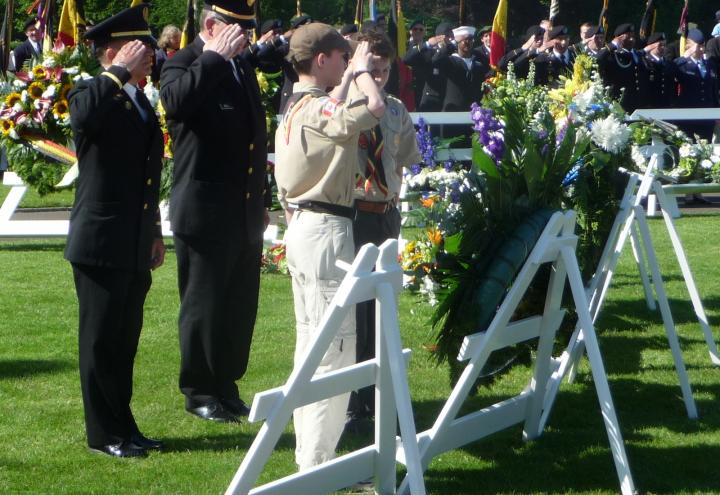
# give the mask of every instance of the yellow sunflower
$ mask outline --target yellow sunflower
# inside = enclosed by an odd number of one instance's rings
[[[59,119],[63,119],[69,117],[69,110],[68,101],[64,99],[60,99],[53,105],[52,110],[54,116]]]
[[[20,102],[22,97],[19,93],[15,92],[13,92],[6,96],[5,101],[5,105],[10,108],[14,106],[15,104]]]
[[[44,86],[38,82],[34,82],[29,85],[27,90],[29,96],[33,99],[37,99],[41,98],[43,93],[45,90]]]
[[[42,80],[46,78],[47,77],[47,73],[44,67],[40,65],[37,65],[33,67],[31,71],[33,75],[33,79],[36,80]]]
[[[7,136],[13,129],[15,125],[13,121],[9,119],[0,119],[0,132],[1,130],[3,136]]]
[[[69,91],[71,90],[73,86],[72,84],[66,84],[63,84],[58,95],[61,100],[67,100]]]

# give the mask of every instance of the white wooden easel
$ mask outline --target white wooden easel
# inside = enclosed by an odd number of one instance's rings
[[[631,172],[620,207],[599,264],[587,290],[590,312],[594,322],[599,316],[622,251],[629,236],[635,258],[638,265],[646,299],[649,309],[655,310],[654,288],[679,381],[688,417],[696,420],[698,414],[665,289],[642,202],[654,193],[661,207],[664,220],[699,322],[705,338],[713,364],[720,364],[717,348],[681,242],[673,221],[672,213],[662,186],[655,178],[659,157],[663,151],[655,151],[643,176]],[[583,329],[576,327],[567,349],[559,359],[559,367],[551,376],[546,403],[550,409],[564,375],[573,381],[584,347]],[[652,286],[647,274],[646,259],[652,275]]]
[[[584,335],[591,369],[600,406],[623,495],[634,494],[634,485],[610,391],[575,253],[577,237],[574,233],[575,212],[554,213],[486,331],[468,336],[464,340],[458,359],[468,363],[432,427],[417,436],[423,468],[427,468],[433,458],[447,451],[475,441],[519,423],[524,423],[523,438],[529,440],[540,436],[549,379],[556,366],[552,351],[556,334],[564,315],[561,305],[565,282],[569,281],[573,299]],[[519,395],[461,417],[457,416],[489,356],[493,351],[533,339],[539,339],[533,374],[529,384]],[[543,314],[510,323],[512,316],[539,268],[543,263],[553,263],[553,270],[550,280]],[[407,477],[400,486],[400,493],[415,493],[410,484],[411,478]],[[402,447],[397,456],[402,461],[410,460]]]
[[[397,240],[388,240],[379,248],[369,244],[361,249],[352,265],[341,264],[347,273],[329,307],[301,364],[295,367],[284,386],[256,394],[249,418],[250,422],[265,421],[225,494],[322,494],[342,489],[359,481],[374,477],[376,494],[393,494],[396,490],[396,420],[400,426],[400,442],[406,455],[408,470],[408,482],[413,494],[421,495],[425,492],[405,366],[409,351],[402,351],[398,324],[396,295],[402,289],[402,272],[397,260]],[[375,384],[376,408],[375,443],[369,446],[307,470],[252,489],[290,418],[295,408],[336,395]],[[322,375],[313,375],[347,313],[356,309],[354,304],[376,298],[376,358]]]

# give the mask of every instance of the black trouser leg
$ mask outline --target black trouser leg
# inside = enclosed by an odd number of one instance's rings
[[[356,249],[356,255],[364,244],[370,243],[380,246],[385,240],[399,237],[401,218],[398,209],[394,208],[384,214],[367,213],[358,211],[353,226],[353,231]],[[357,304],[356,315],[357,340],[356,345],[356,361],[360,362],[375,358],[375,300]],[[352,392],[348,408],[350,415],[357,417],[374,417],[374,387],[371,386]]]
[[[132,393],[133,365],[143,321],[143,304],[151,283],[151,272],[125,272],[112,269],[73,264],[73,271],[79,305],[79,363],[88,445],[96,446],[118,443],[129,438],[138,429],[130,408]]]
[[[259,269],[262,244],[258,243],[250,245],[233,239],[229,236],[221,240],[211,241],[190,236],[176,235],[175,242],[178,264],[178,274],[181,303],[179,321],[181,364],[179,386],[186,399],[186,407],[196,407],[216,398],[238,398],[236,381],[242,377],[247,369],[251,339],[256,317],[259,287]]]

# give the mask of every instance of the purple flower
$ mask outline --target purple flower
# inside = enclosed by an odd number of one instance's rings
[[[416,175],[419,174],[422,168],[421,164],[412,164],[410,168],[412,175]]]
[[[495,118],[493,110],[480,107],[474,102],[471,107],[471,118],[474,124],[473,129],[477,132],[478,140],[483,146],[485,150],[497,164],[500,162],[504,153],[505,148],[504,143],[503,126],[499,120]]]
[[[418,129],[416,133],[416,139],[419,150],[423,159],[424,166],[434,167],[435,163],[435,149],[432,136],[429,128],[426,122],[423,118],[420,118],[418,122]]]
[[[452,171],[454,164],[452,160],[448,160],[444,162],[444,167],[445,171],[449,172]]]
[[[558,145],[563,142],[566,134],[567,133],[568,125],[566,122],[560,129],[557,134],[556,137],[556,144],[559,144]]]

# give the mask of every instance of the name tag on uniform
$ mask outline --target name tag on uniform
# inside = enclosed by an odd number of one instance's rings
[[[233,110],[236,108],[232,105],[223,103],[220,103],[219,106],[221,111],[228,111]]]

